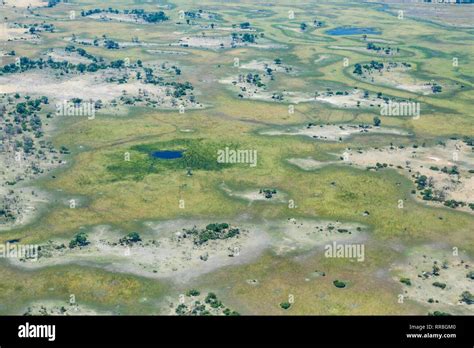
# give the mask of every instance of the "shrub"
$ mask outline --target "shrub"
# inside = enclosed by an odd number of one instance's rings
[[[432,285],[436,287],[440,287],[438,288],[444,289],[446,288],[446,284],[444,283],[438,282],[434,282]]]
[[[474,295],[473,295],[468,291],[464,291],[461,295],[461,301],[464,302],[469,305],[474,304]]]
[[[119,243],[122,244],[130,244],[135,243],[141,241],[141,239],[140,235],[136,232],[131,232],[119,240]]]
[[[335,287],[340,288],[344,288],[346,287],[346,283],[342,281],[338,280],[335,280],[333,283]]]
[[[71,240],[69,244],[69,248],[74,248],[78,246],[81,247],[87,245],[91,243],[87,240],[87,234],[83,232],[80,232],[75,236],[73,240]]]
[[[373,120],[374,124],[374,126],[380,126],[381,122],[381,119],[377,116],[375,116]]]
[[[200,292],[199,291],[195,289],[193,289],[189,290],[186,294],[188,296],[196,296],[200,295]]]
[[[408,286],[411,286],[411,280],[408,278],[400,278],[400,282]]]

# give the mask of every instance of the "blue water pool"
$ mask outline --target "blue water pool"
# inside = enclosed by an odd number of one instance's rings
[[[372,34],[377,35],[381,34],[381,32],[374,28],[368,27],[339,27],[337,28],[331,29],[326,31],[327,34],[332,35],[340,36],[341,35],[351,35],[368,34]]]
[[[153,158],[162,159],[175,159],[183,157],[183,152],[181,151],[155,151],[151,153],[151,155]]]

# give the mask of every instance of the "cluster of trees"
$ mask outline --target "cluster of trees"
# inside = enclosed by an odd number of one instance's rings
[[[69,244],[69,248],[81,247],[90,244],[89,240],[88,242],[88,237],[86,233],[84,232],[80,232],[71,240]]]
[[[41,23],[42,24],[35,23],[31,25],[28,30],[31,34],[35,34],[36,32],[40,32],[44,31],[49,32],[54,32],[55,27],[54,26],[53,24]]]
[[[445,195],[442,191],[440,192],[434,192],[431,187],[432,187],[431,178],[429,178],[425,175],[420,175],[414,180],[417,185],[417,189],[421,191],[422,199],[428,201],[432,201],[443,202],[444,205],[451,208],[455,208],[462,207],[466,206],[466,203],[461,201],[457,201],[453,199],[445,200]],[[444,167],[440,170],[443,172],[450,175],[456,175],[460,173],[455,165],[451,168]],[[437,171],[441,169],[433,165],[430,169]],[[474,204],[467,205],[474,210]],[[415,193],[415,191],[412,192]]]
[[[16,217],[14,213],[8,204],[5,204],[5,202],[1,202],[3,203],[1,207],[0,205],[0,221],[13,221],[17,218]]]
[[[355,74],[362,75],[363,71],[363,69],[370,70],[374,69],[375,70],[381,70],[384,68],[384,64],[373,60],[368,64],[362,65],[358,63],[355,64],[353,73]]]
[[[435,201],[442,201],[442,197],[435,197],[432,188],[431,178],[429,178],[425,175],[419,175],[415,180],[415,184],[417,184],[417,188],[420,192],[421,190],[422,199],[428,201],[434,200]]]
[[[372,60],[369,64],[370,65],[364,65],[364,68],[369,69],[367,70],[373,69],[378,70],[382,70],[384,68],[384,64],[383,63]]]
[[[473,137],[465,136],[463,138],[463,142],[470,146],[474,147],[474,135]]]
[[[384,51],[385,54],[391,54],[393,50],[392,49],[390,46],[386,47],[382,47],[378,46],[371,42],[370,41],[367,45],[367,49],[369,50],[373,50],[377,52]],[[400,51],[398,47],[396,50],[397,54]]]
[[[362,75],[363,71],[362,70],[362,65],[358,63],[356,63],[354,67],[355,67],[353,73],[358,75]]]
[[[431,88],[433,93],[441,93],[442,91],[442,86],[435,83],[436,84],[433,84]]]
[[[441,170],[441,172],[445,173],[449,175],[458,175],[460,174],[458,169],[457,166],[453,166],[450,168],[449,168],[445,166]]]
[[[233,41],[235,42],[240,39],[243,42],[253,43],[255,42],[257,37],[255,34],[247,33],[242,34],[232,33],[231,36]]]
[[[187,18],[195,19],[196,18],[201,18],[201,16],[202,10],[199,10],[199,12],[187,11],[184,12],[184,16]]]
[[[250,84],[252,84],[258,87],[262,87],[265,86],[263,82],[262,84],[261,78],[259,74],[255,74],[249,73],[245,76],[245,81]]]
[[[192,19],[198,19],[202,18],[202,13],[203,15],[204,11],[200,9],[196,12],[190,11],[185,11],[184,14],[186,19],[186,23],[189,25],[190,24]],[[213,13],[207,12],[207,15],[208,19],[217,19],[218,15],[217,15]],[[215,24],[213,23],[211,23],[210,26],[213,30],[215,26]],[[235,27],[235,25],[232,26]]]
[[[461,206],[461,207],[466,205],[466,203],[461,201],[457,201],[452,199],[450,200],[446,200],[444,203],[444,205],[448,207],[453,208],[453,209]]]
[[[316,27],[321,27],[325,24],[321,21],[315,20],[313,22],[313,26]]]
[[[211,292],[206,296],[205,301],[205,303],[209,304],[211,307],[216,309],[224,306],[220,300],[219,301],[215,293]]]
[[[274,196],[273,195],[277,194],[277,190],[275,189],[260,189],[259,193],[262,194],[264,194],[265,198],[270,199]]]
[[[104,47],[107,49],[119,49],[119,43],[111,39],[107,39],[105,40],[104,41]]]
[[[418,190],[422,190],[426,188],[428,184],[428,180],[427,176],[423,175],[420,175],[415,181],[415,182],[418,186],[417,187]]]
[[[466,304],[470,305],[474,304],[474,295],[472,294],[468,291],[464,291],[461,295],[461,301],[466,303]]]
[[[118,14],[122,13],[127,15],[129,14],[134,15],[142,19],[147,22],[151,23],[155,23],[164,21],[169,19],[163,11],[153,12],[148,12],[143,9],[139,9],[125,10],[122,12],[120,10],[111,8],[105,9],[101,9],[95,8],[97,9],[85,10],[81,10],[81,16],[85,17],[93,14],[102,13],[109,13]]]
[[[194,244],[200,245],[205,243],[210,240],[223,239],[231,238],[241,233],[238,228],[233,228],[227,223],[213,223],[208,225],[207,225],[205,229],[200,230],[196,228],[185,230],[185,233],[194,237]]]
[[[187,296],[192,297],[199,296],[200,294],[200,292],[198,290],[194,289],[190,289],[186,294]]]
[[[66,73],[76,70],[82,73],[85,72],[95,72],[101,69],[105,69],[110,68],[119,69],[125,66],[125,62],[122,60],[111,61],[110,64],[106,64],[102,59],[98,59],[91,55],[81,48],[67,48],[65,50],[76,51],[82,56],[93,59],[95,61],[89,64],[80,63],[76,65],[65,61],[57,62],[50,57],[46,60],[39,58],[38,60],[34,60],[27,57],[21,57],[18,64],[12,63],[0,68],[1,73],[13,73],[22,72],[36,68],[41,69],[48,68],[61,70]]]
[[[81,16],[88,16],[94,14],[105,12],[119,14],[119,10],[115,10],[111,8],[105,9],[101,9],[95,8],[97,9],[86,10],[82,10],[81,12]]]
[[[245,42],[254,43],[255,41],[256,35],[247,33],[246,33],[244,34],[243,34],[241,38],[243,42]]]
[[[185,81],[187,82],[182,83],[172,81],[174,82],[166,82],[165,85],[174,87],[173,96],[175,98],[179,98],[184,96],[187,95],[187,90],[193,90],[193,87],[190,82]]]
[[[175,312],[176,314],[182,316],[187,314],[188,312],[188,308],[185,304],[181,303],[176,307]]]
[[[152,12],[148,13],[144,12],[139,14],[137,12],[136,14],[140,17],[147,22],[151,23],[155,23],[165,21],[169,19],[162,10],[158,12]]]
[[[104,60],[101,58],[97,58],[91,54],[88,53],[85,49],[81,48],[76,48],[76,47],[72,45],[68,45],[65,49],[66,52],[75,52],[79,54],[81,56],[89,59],[95,62]]]
[[[154,76],[153,71],[153,69],[149,68],[144,68],[145,76],[144,82],[148,84],[161,85],[162,85],[164,80],[163,77],[159,77]]]
[[[49,0],[48,3],[47,7],[51,7],[50,8],[55,6],[61,2],[61,0]]]
[[[206,297],[203,303],[196,301],[191,305],[191,309],[187,308],[189,307],[183,303],[178,305],[175,311],[177,315],[209,316],[211,313],[208,308],[208,306],[214,309],[224,308],[222,313],[227,316],[236,316],[241,315],[237,312],[225,307],[222,303],[217,297],[215,293],[210,292]],[[197,296],[201,293],[197,290],[193,289],[187,292],[187,296]]]
[[[74,65],[69,63],[66,61],[61,62],[57,62],[53,61],[49,56],[49,60],[44,60],[40,57],[38,60],[34,60],[27,57],[21,57],[17,63],[13,63],[3,66],[0,70],[4,74],[22,72],[36,68],[41,69],[48,67],[55,69],[62,69],[66,70],[68,68],[74,67]]]
[[[183,82],[178,82],[174,81],[170,82],[165,82],[164,78],[160,76],[154,76],[153,69],[149,68],[143,68],[145,73],[144,83],[149,84],[173,87],[173,97],[178,98],[182,97],[186,95],[188,90],[192,91],[194,88],[191,83],[187,81],[182,83]],[[176,74],[180,75],[181,72],[179,68],[174,67]]]
[[[37,114],[41,109],[41,104],[49,104],[48,98],[44,96],[36,99],[27,99],[26,101],[17,103],[12,113],[13,120],[7,118],[4,130],[5,134],[10,135],[20,134],[28,132],[33,132],[35,137],[39,138],[43,136],[41,119]],[[18,141],[16,146],[23,147],[25,152],[29,153],[33,150],[34,144],[31,138],[25,136],[22,142]],[[18,99],[21,97],[17,93],[14,98]]]
[[[140,236],[137,232],[131,232],[119,240],[119,243],[123,245],[130,245],[141,241],[142,240]]]

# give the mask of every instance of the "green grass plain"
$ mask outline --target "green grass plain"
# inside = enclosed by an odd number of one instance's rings
[[[220,14],[225,25],[249,21],[270,40],[287,45],[288,49],[274,50],[239,48],[220,52],[198,49],[162,48],[190,52],[184,56],[156,56],[141,48],[113,50],[85,47],[91,53],[109,59],[128,58],[132,60],[176,62],[182,69],[181,79],[193,82],[200,101],[211,106],[203,110],[179,112],[134,108],[125,116],[100,115],[94,120],[67,120],[57,127],[53,140],[56,145],[65,145],[72,150],[68,167],[57,172],[55,180],[50,177],[37,181],[39,186],[52,192],[61,191],[61,197],[87,197],[84,204],[72,209],[58,201],[31,225],[0,234],[0,240],[19,238],[24,242],[42,242],[60,236],[73,237],[81,227],[109,224],[125,230],[139,229],[142,222],[187,217],[191,218],[218,217],[224,221],[246,213],[257,220],[296,217],[353,221],[369,225],[371,237],[367,262],[359,264],[312,254],[296,258],[284,258],[267,252],[252,263],[220,270],[200,277],[191,284],[179,285],[75,265],[57,266],[33,272],[20,271],[0,262],[0,313],[14,313],[34,299],[65,298],[74,293],[78,300],[104,310],[138,314],[158,314],[164,296],[178,297],[179,293],[193,287],[215,291],[228,306],[244,314],[426,314],[427,309],[416,303],[397,304],[397,297],[403,287],[386,276],[376,277],[377,272],[404,256],[389,246],[400,242],[408,246],[436,242],[459,246],[474,257],[473,216],[448,209],[429,207],[415,200],[410,193],[414,186],[411,180],[389,169],[377,173],[334,165],[308,173],[286,163],[287,158],[309,156],[325,159],[347,147],[430,142],[455,136],[473,136],[473,99],[474,47],[465,43],[473,38],[472,30],[463,29],[447,30],[441,26],[407,17],[403,20],[377,10],[378,6],[353,2],[326,1],[313,4],[288,2],[269,7],[266,15],[256,16],[252,11],[263,7],[248,0],[237,4],[209,1],[173,1],[173,10],[163,10],[173,18],[169,23],[152,26],[139,26],[123,23],[102,23],[89,19],[67,20],[69,11],[99,7],[156,9],[157,1],[90,1],[80,0],[37,11],[45,21],[54,23],[60,32],[46,35],[44,42],[35,46],[28,43],[7,43],[6,48],[14,48],[18,54],[34,57],[49,47],[65,47],[64,37],[73,35],[91,38],[104,34],[113,39],[127,41],[137,34],[143,42],[175,42],[179,31],[185,35],[200,34],[203,30],[189,29],[175,24],[180,9],[209,9]],[[382,117],[383,125],[399,127],[415,133],[412,138],[379,136],[355,137],[341,143],[320,142],[300,137],[270,137],[257,134],[260,129],[313,122],[371,123],[375,113],[369,110],[342,110],[319,104],[298,104],[293,115],[288,115],[288,105],[237,99],[235,94],[219,85],[216,80],[234,74],[233,57],[243,61],[280,58],[301,72],[290,78],[276,74],[277,85],[296,90],[316,90],[322,86],[353,87],[419,101],[431,109],[417,120]],[[393,40],[408,55],[392,59],[415,63],[418,77],[461,83],[465,86],[462,90],[437,96],[422,96],[393,88],[375,86],[355,79],[351,74],[354,64],[372,59],[365,54],[329,49],[331,45],[355,45],[354,36],[328,36],[327,29],[346,25],[379,28],[384,40]],[[193,143],[208,161],[215,148],[233,144],[258,151],[259,166],[234,165],[218,170],[195,169],[189,178],[183,165],[155,165],[151,169],[149,156],[141,150],[164,146],[168,149]],[[298,208],[290,211],[285,205],[249,204],[228,196],[218,188],[223,181],[237,187],[278,187],[297,203]],[[297,28],[300,22],[311,23],[314,18],[322,20],[326,26],[303,33],[281,29],[281,25]],[[308,282],[304,278],[316,269],[325,269],[326,279]],[[296,303],[286,312],[278,306],[294,293]],[[348,280],[348,288],[338,289],[331,284],[334,279]],[[246,283],[247,278],[259,278],[261,285],[253,287]],[[130,166],[121,160],[125,151],[132,155]],[[318,55],[327,55],[332,58],[315,65]],[[405,209],[397,209],[398,199],[405,199]],[[185,199],[187,209],[178,208],[179,199]],[[451,62],[453,57],[459,58],[459,66],[454,68]],[[350,66],[343,68],[343,57],[349,58]],[[295,20],[287,19],[290,10],[295,12]],[[370,217],[361,216],[364,210],[370,211]],[[191,134],[181,129],[194,129]]]

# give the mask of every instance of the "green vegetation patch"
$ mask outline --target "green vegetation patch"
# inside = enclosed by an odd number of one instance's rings
[[[124,152],[110,156],[112,164],[107,166],[107,170],[113,175],[115,180],[122,180],[131,179],[137,181],[142,180],[146,175],[159,173],[169,170],[188,170],[189,175],[194,170],[217,171],[225,168],[229,168],[232,164],[217,162],[217,151],[225,148],[225,145],[200,139],[179,139],[170,141],[148,144],[137,145],[130,148],[128,152],[130,155],[129,160],[126,160]],[[168,151],[170,150],[182,152],[182,157],[173,159],[166,159],[154,158],[152,154],[159,151]],[[231,147],[236,148],[236,146]]]

